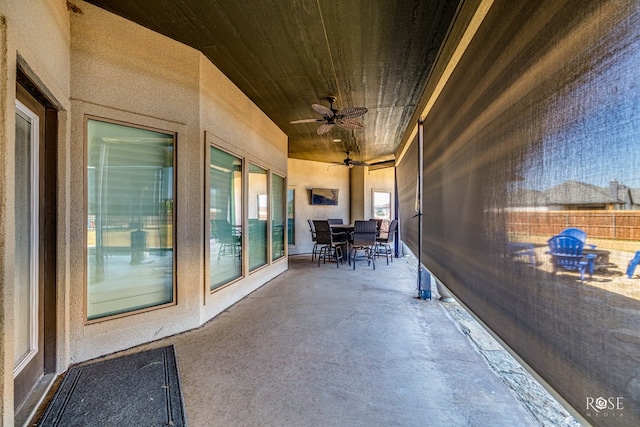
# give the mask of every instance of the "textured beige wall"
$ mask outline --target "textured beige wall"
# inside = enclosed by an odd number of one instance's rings
[[[7,35],[7,21],[5,16],[0,15],[0,151],[0,208],[0,349],[0,415],[1,413],[0,424],[7,425],[13,417],[13,328],[7,327],[13,323],[10,313],[13,297],[11,276],[13,271],[11,267],[13,259],[12,253],[14,247],[9,248],[9,240],[7,235],[12,226],[7,218],[9,214],[8,210],[9,204],[7,199],[13,196],[8,193],[10,161],[8,129],[9,125],[8,80]]]
[[[75,363],[189,329],[199,324],[199,310],[202,304],[203,211],[202,206],[203,182],[202,139],[199,126],[199,52],[96,7],[82,3],[83,14],[74,14],[71,21],[72,77],[71,153],[72,165],[71,222],[70,229],[72,277],[70,285],[70,363]],[[85,225],[84,208],[84,125],[87,115],[151,127],[176,133],[176,209],[178,220],[176,224],[176,255],[177,305],[121,318],[85,325],[84,232]]]
[[[204,165],[208,165],[209,146],[213,145],[270,171],[286,176],[287,172],[287,159],[288,141],[286,135],[206,58],[201,57],[200,66],[200,103],[201,125],[205,135],[205,143],[202,148],[205,153]],[[244,271],[245,279],[228,286],[216,289],[213,293],[206,292],[206,302],[201,314],[201,322],[205,322],[254,290],[262,284],[286,270],[289,261],[285,258],[251,273]],[[204,276],[208,278],[209,272],[208,263],[205,263]],[[208,191],[205,191],[205,206],[209,206]],[[247,209],[245,209],[243,222],[248,224]],[[208,259],[208,247],[205,247],[205,259]],[[247,183],[245,178],[245,194],[247,187]]]
[[[294,159],[288,159],[288,187],[295,190],[295,245],[289,247],[289,254],[311,253],[313,247],[307,219],[317,219],[342,218],[347,224],[350,220],[350,207],[349,168],[342,166],[330,166],[326,163]],[[338,206],[319,206],[310,204],[310,190],[315,187],[320,188],[339,188],[339,201]]]
[[[206,131],[209,143],[224,149],[232,151],[237,155],[245,158],[260,166],[283,175],[287,169],[288,140],[286,135],[258,108],[209,61],[202,55],[200,63],[201,78],[200,82],[201,122],[202,128]]]
[[[8,55],[9,61],[15,65],[15,54],[19,53],[47,86],[48,90],[62,102],[68,98],[70,85],[69,74],[69,57],[70,53],[69,44],[69,14],[65,0],[34,1],[30,0],[1,0],[0,5],[0,15],[5,16],[7,21],[9,45]],[[15,73],[14,69],[9,73]]]
[[[286,175],[287,138],[261,111],[197,51],[81,1],[74,2],[81,10],[68,12],[66,0],[36,1],[9,0],[0,3],[0,125],[0,158],[2,174],[0,178],[0,274],[2,281],[0,300],[3,309],[0,315],[2,413],[6,420],[12,420],[12,409],[13,330],[10,326],[12,293],[13,259],[12,234],[13,142],[16,55],[20,54],[64,110],[59,113],[59,167],[58,370],[64,370],[68,365],[189,329],[197,326],[286,269],[288,262],[282,260],[264,268],[205,301],[205,275],[202,267],[204,254],[205,131],[247,159],[282,175]],[[177,252],[177,305],[131,316],[85,325],[84,243],[84,122],[88,115],[176,132]]]
[[[350,170],[350,204],[351,208],[350,215],[350,222],[352,223],[358,220],[368,219],[368,213],[365,204],[365,194],[366,176],[367,168],[363,167],[355,167]]]
[[[264,114],[215,67],[197,51],[96,7],[82,3],[83,14],[72,17],[72,119],[71,151],[72,163],[72,205],[76,207],[71,216],[72,271],[70,311],[70,363],[78,362],[183,331],[200,325],[287,268],[286,260],[272,264],[245,278],[212,294],[205,291],[208,274],[203,266],[206,255],[204,237],[208,144],[213,143],[270,170],[286,175],[287,137]],[[176,132],[176,195],[177,220],[176,225],[177,305],[88,325],[84,325],[84,223],[83,206],[84,122],[86,115],[91,115]]]
[[[13,142],[16,57],[19,53],[63,110],[59,112],[59,131],[58,318],[58,370],[63,371],[71,364],[197,327],[286,269],[286,258],[258,270],[232,285],[211,294],[205,291],[204,244],[206,165],[209,142],[230,150],[246,159],[281,175],[287,175],[287,139],[285,134],[274,124],[216,68],[197,51],[81,1],[74,2],[81,12],[69,12],[65,0],[36,1],[8,0],[0,3],[0,260],[0,349],[1,425],[11,425],[13,421],[13,329],[11,324],[13,292],[13,239],[7,237],[13,235]],[[84,311],[84,230],[86,226],[84,211],[84,122],[88,115],[176,132],[177,252],[177,305],[134,315],[86,325]]]
[[[0,424],[8,425],[9,420],[13,418],[13,404],[12,395],[13,377],[12,366],[13,356],[10,350],[13,346],[13,333],[7,326],[12,324],[9,311],[13,297],[12,288],[7,285],[12,283],[9,274],[11,262],[8,258],[7,238],[8,218],[7,188],[8,182],[8,131],[8,92],[7,28],[6,18],[0,15],[0,144],[0,188],[0,324],[0,412]]]
[[[351,171],[351,222],[358,220],[367,220],[373,217],[372,206],[372,190],[382,190],[392,192],[392,197],[393,198],[394,182],[394,168],[387,168],[370,171],[367,167],[354,167]],[[393,199],[392,198],[392,207],[393,207]]]
[[[0,6],[0,291],[0,425],[13,425],[13,327],[12,323],[13,309],[14,215],[13,211],[14,185],[14,170],[15,106],[16,57],[20,55],[46,90],[64,110],[69,110],[69,59],[70,55],[69,40],[69,15],[65,0],[36,1],[14,0],[1,0]],[[64,111],[59,114],[59,137],[60,151],[64,151],[68,137],[66,115]],[[59,175],[58,187],[63,194],[66,186],[66,163],[61,155],[58,163]],[[65,322],[58,322],[59,350],[64,353]],[[64,282],[66,269],[65,263],[61,260],[58,279]],[[66,251],[65,239],[58,239],[58,252]],[[62,289],[57,297],[62,301],[65,296]],[[63,220],[58,229],[65,229]]]

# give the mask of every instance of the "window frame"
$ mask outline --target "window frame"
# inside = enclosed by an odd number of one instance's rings
[[[389,214],[388,218],[383,218],[381,219],[391,221],[393,218],[393,192],[387,189],[383,189],[371,188],[371,218],[374,219],[374,218],[379,219],[376,215],[375,202],[375,197],[376,193],[383,193],[389,195]]]
[[[268,197],[270,202],[269,207],[269,237],[270,241],[269,244],[270,252],[268,257],[271,263],[280,261],[287,256],[288,239],[287,235],[288,213],[287,215],[288,191],[289,191],[286,177],[272,170],[269,170],[269,186]],[[273,199],[274,191],[274,176],[276,176],[282,180],[282,186],[281,190],[282,198],[282,202],[280,206],[283,220],[282,243],[282,256],[274,258],[273,247],[274,249],[274,238],[273,221],[275,204]]]
[[[259,195],[259,193],[252,193],[250,182],[251,170],[252,166],[263,170],[266,182],[267,217],[266,221],[265,242],[265,262],[252,268],[251,261],[251,245],[249,233],[250,224],[249,211],[249,206],[247,205],[245,214],[246,222],[245,228],[246,232],[246,245],[243,252],[247,254],[247,259],[246,266],[248,274],[252,274],[272,264],[271,255],[271,235],[270,231],[271,211],[271,168],[264,166],[257,162],[245,158],[246,169],[245,173],[246,179],[246,192],[245,199],[248,203],[249,198]],[[258,216],[257,220],[259,221],[259,212],[256,212]],[[256,203],[258,200],[256,196]]]
[[[205,209],[204,240],[205,244],[204,253],[205,260],[204,264],[205,268],[205,293],[211,295],[245,278],[246,276],[246,265],[245,256],[246,250],[245,237],[247,230],[245,214],[246,210],[245,193],[245,189],[247,178],[246,173],[246,169],[247,162],[246,158],[230,150],[224,148],[219,145],[210,142],[205,145],[206,154],[205,152],[206,173],[204,209]],[[211,289],[211,252],[209,248],[209,244],[211,232],[210,209],[211,200],[210,198],[211,180],[210,176],[211,154],[211,147],[240,160],[242,168],[241,177],[242,181],[240,186],[242,194],[240,196],[240,219],[242,217],[240,247],[241,253],[240,260],[241,266],[239,275],[225,283]]]
[[[178,132],[130,122],[89,114],[84,114],[83,119],[83,225],[83,289],[84,293],[83,304],[83,318],[84,326],[122,318],[175,306],[178,302],[177,289],[177,245],[176,230],[178,205],[177,196],[177,185],[178,167],[177,160]],[[88,287],[89,276],[88,257],[88,234],[87,223],[89,215],[88,173],[89,157],[88,125],[90,120],[165,134],[173,138],[172,163],[173,170],[172,179],[172,228],[171,232],[172,240],[172,297],[171,301],[148,307],[139,308],[124,312],[88,319],[89,292]]]
[[[36,356],[40,349],[39,330],[41,312],[40,311],[40,292],[41,254],[39,249],[40,243],[40,184],[41,171],[40,160],[41,128],[42,124],[39,115],[17,98],[15,98],[15,115],[19,115],[31,125],[29,147],[29,159],[30,169],[28,178],[30,187],[29,202],[29,252],[28,256],[29,268],[29,299],[28,304],[30,324],[27,331],[29,335],[28,340],[29,349],[23,354],[19,360],[14,360],[13,378],[16,378]],[[17,144],[17,134],[13,144]],[[19,339],[15,336],[14,341]],[[18,155],[16,152],[16,160]]]
[[[286,193],[286,208],[287,230],[287,245],[295,247],[296,245],[295,232],[296,228],[295,225],[296,211],[295,207],[296,193],[296,188],[292,186],[287,186]],[[291,201],[291,217],[289,217],[289,192],[292,196]],[[291,220],[291,229],[288,227]]]

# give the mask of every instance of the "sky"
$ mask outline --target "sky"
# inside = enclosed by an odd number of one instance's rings
[[[544,190],[569,180],[576,180],[606,188],[613,179],[632,188],[640,188],[640,43],[637,36],[640,32],[640,24],[631,24],[639,28],[629,29],[630,39],[621,39],[615,51],[610,45],[603,65],[595,68],[563,95],[557,97],[557,102],[548,109],[546,123],[547,135],[543,143],[543,149],[528,159],[524,177],[523,188]]]

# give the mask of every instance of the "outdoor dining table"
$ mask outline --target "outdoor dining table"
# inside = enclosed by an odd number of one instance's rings
[[[349,232],[353,232],[354,228],[354,224],[330,224],[331,229],[336,231],[334,232],[339,232],[343,231],[349,233]]]

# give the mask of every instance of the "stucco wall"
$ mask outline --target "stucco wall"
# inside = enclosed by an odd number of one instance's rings
[[[282,175],[287,169],[288,140],[286,135],[248,98],[234,85],[205,57],[201,56],[200,64],[201,124],[209,139],[209,143],[233,152],[239,156],[245,157],[261,167],[274,170]]]
[[[373,190],[387,191],[392,193],[392,198],[391,202],[392,210],[392,218],[394,213],[393,206],[394,201],[393,197],[394,183],[394,168],[387,168],[374,170],[364,167],[355,167],[350,169],[351,205],[351,222],[358,220],[367,220],[373,217]]]
[[[176,133],[176,210],[176,261],[177,305],[92,324],[85,325],[83,268],[84,262],[84,216],[80,208],[72,213],[72,265],[76,266],[71,284],[71,345],[70,364],[173,334],[198,326],[287,268],[286,259],[269,265],[233,284],[211,294],[206,291],[208,274],[203,261],[208,254],[205,250],[205,217],[208,153],[209,143],[230,150],[244,159],[281,174],[286,174],[287,137],[200,52],[83,2],[83,14],[73,16],[72,23],[72,148],[72,205],[83,207],[84,122],[86,114],[159,129]]]
[[[188,47],[84,2],[81,14],[73,14],[71,22],[72,76],[71,153],[72,161],[71,180],[71,242],[70,325],[70,363],[75,363],[195,327],[199,324],[199,309],[202,305],[203,210],[202,205],[203,183],[202,138],[199,125],[199,73],[200,53]],[[85,325],[84,232],[85,226],[84,207],[85,121],[87,115],[139,125],[176,133],[176,230],[176,261],[177,305],[121,318]]]
[[[209,147],[214,146],[278,174],[286,177],[288,141],[286,135],[208,60],[201,56],[200,67],[200,103],[201,125],[204,130],[205,142],[202,148],[205,156],[204,164],[209,165]],[[274,277],[286,270],[288,263],[286,257],[268,266],[249,273],[245,265],[245,279],[228,286],[218,288],[213,292],[206,292],[205,303],[201,311],[201,322],[208,320]],[[205,191],[204,206],[209,206],[208,191]],[[243,222],[248,223],[248,208],[243,213]],[[208,278],[209,266],[205,263],[204,275]],[[208,244],[205,250],[205,259],[208,259]],[[249,186],[244,182],[245,193]],[[208,181],[205,180],[208,189]]]
[[[203,269],[204,260],[206,163],[209,143],[232,149],[243,158],[284,176],[287,172],[287,137],[268,118],[198,51],[81,1],[74,2],[80,9],[69,10],[65,0],[37,1],[9,0],[0,3],[0,195],[0,305],[0,386],[2,390],[0,408],[3,424],[13,423],[13,238],[13,175],[14,107],[17,55],[21,56],[33,74],[59,106],[58,213],[57,318],[57,370],[62,372],[71,364],[180,332],[198,326],[286,269],[286,258],[273,263],[212,294],[205,292],[207,274]],[[85,144],[84,125],[88,115],[176,133],[176,248],[177,305],[170,307],[85,325],[85,237],[84,186]]]
[[[349,222],[353,223],[357,220],[361,220],[368,219],[368,209],[365,204],[365,200],[366,178],[367,168],[363,167],[356,167],[349,169],[350,185],[350,203],[351,209]]]

